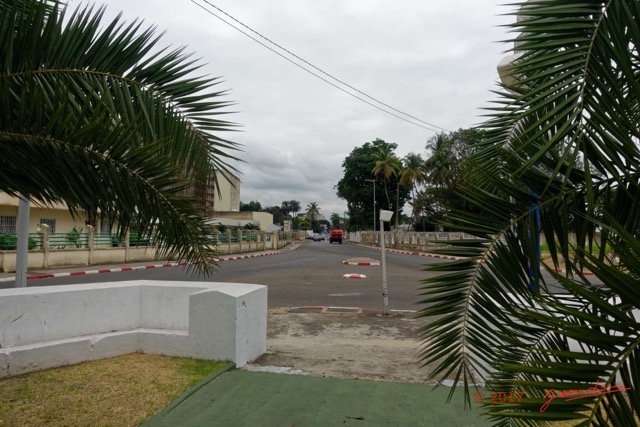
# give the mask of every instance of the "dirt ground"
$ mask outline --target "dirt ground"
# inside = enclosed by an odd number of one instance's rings
[[[267,353],[249,365],[247,369],[343,378],[394,381],[416,383],[435,383],[427,380],[428,368],[420,368],[419,356],[420,346],[415,333],[425,321],[413,318],[413,313],[393,314],[387,317],[372,313],[310,312],[284,312],[272,311],[268,318]]]

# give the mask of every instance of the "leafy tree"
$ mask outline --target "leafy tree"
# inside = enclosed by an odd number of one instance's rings
[[[461,194],[481,212],[459,211],[452,215],[465,230],[477,236],[478,240],[457,242],[445,252],[468,259],[430,268],[447,274],[424,281],[421,316],[431,319],[422,331],[424,363],[435,363],[434,377],[452,376],[463,383],[469,401],[468,384],[478,381],[470,372],[482,372],[492,390],[523,397],[504,405],[485,405],[496,425],[545,425],[547,420],[582,420],[581,425],[636,426],[640,415],[640,331],[638,327],[640,228],[640,161],[638,116],[640,97],[638,82],[640,35],[640,10],[637,0],[592,1],[548,0],[518,3],[518,22],[511,25],[520,34],[516,39],[520,53],[509,73],[513,80],[501,93],[501,99],[483,129],[487,132],[466,165],[473,171]],[[545,237],[553,265],[539,265],[538,237]],[[559,393],[577,394],[581,392],[581,399],[567,399]],[[557,273],[562,258],[564,273]],[[541,407],[550,397],[559,397]],[[552,288],[549,276],[558,283]]]
[[[273,207],[268,207],[263,209],[263,212],[265,212],[269,213],[273,215],[273,223],[276,224],[283,224],[285,214],[282,212],[280,207],[276,206],[271,206]]]
[[[342,222],[342,218],[339,214],[335,213],[332,213],[330,217],[331,227],[335,228],[339,228],[341,226]]]
[[[246,203],[240,202],[240,211],[259,212],[263,210],[260,202],[258,201],[250,201],[252,202]]]
[[[155,226],[161,257],[172,257],[195,261],[194,267],[211,273],[215,249],[207,245],[205,220],[194,199],[183,195],[185,188],[206,185],[215,179],[215,170],[232,171],[226,162],[236,145],[213,133],[233,130],[233,124],[220,119],[230,102],[220,99],[225,92],[214,88],[219,79],[192,76],[200,67],[179,49],[171,51],[162,49],[152,28],[141,31],[141,23],[124,24],[119,17],[110,22],[103,22],[103,8],[95,10],[89,5],[80,6],[69,17],[67,8],[56,1],[0,0],[0,64],[0,115],[0,190],[12,195],[20,194],[35,202],[46,203],[65,202],[73,214],[84,211],[95,217],[97,212],[117,226],[120,236],[127,229],[145,230]]]
[[[346,200],[350,219],[348,227],[352,230],[372,228],[373,222],[373,216],[374,208],[373,204],[374,186],[372,182],[372,172],[376,162],[375,156],[379,151],[389,149],[393,152],[398,146],[393,143],[388,143],[380,139],[376,139],[352,150],[342,163],[344,175],[335,187],[339,198]],[[397,206],[401,209],[409,198],[410,190],[405,187],[399,187],[399,197],[395,197],[398,191],[397,178],[392,175],[388,181],[389,195],[388,200],[398,200]],[[375,196],[377,207],[382,206],[386,196],[381,178],[375,185]]]
[[[314,229],[313,228],[313,226],[310,220],[303,218],[295,218],[293,223],[297,222],[297,229],[304,230]]]

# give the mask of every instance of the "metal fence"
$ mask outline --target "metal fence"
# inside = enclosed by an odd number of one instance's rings
[[[384,233],[385,245],[390,248],[408,250],[423,251],[445,246],[448,241],[465,239],[477,239],[475,236],[460,232],[402,232],[390,231]],[[352,236],[351,241],[356,241],[360,243],[378,246],[380,243],[380,232],[365,232],[351,233]]]
[[[132,232],[122,237],[115,234],[77,231],[51,233],[45,230],[40,232],[29,233],[29,249],[39,249],[48,244],[48,249],[62,249],[108,247],[117,247],[129,245],[129,247],[154,246],[154,238],[147,234],[140,234]],[[208,237],[212,244],[217,244],[260,242],[266,240],[265,233],[257,230],[247,230],[237,229],[223,233],[215,232]],[[0,250],[15,250],[17,245],[17,233],[0,233]]]

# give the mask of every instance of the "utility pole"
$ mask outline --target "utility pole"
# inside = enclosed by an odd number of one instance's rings
[[[15,288],[27,287],[28,248],[28,231],[30,202],[21,195],[20,194],[19,198],[17,229],[16,265]]]

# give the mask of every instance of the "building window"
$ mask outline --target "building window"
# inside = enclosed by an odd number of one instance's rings
[[[49,226],[49,232],[51,233],[55,233],[56,225],[56,220],[54,219],[48,219],[44,218],[46,219],[40,219],[40,224],[45,224]]]
[[[101,223],[100,234],[104,234],[109,235],[111,234],[111,223],[103,220]]]
[[[16,231],[16,216],[0,215],[0,233],[15,233]]]

